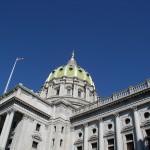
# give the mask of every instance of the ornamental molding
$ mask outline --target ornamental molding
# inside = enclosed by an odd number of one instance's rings
[[[150,120],[148,120],[146,121],[141,124],[141,127],[145,127],[150,126]]]
[[[127,125],[129,126],[124,126],[126,127],[122,128],[121,133],[131,131],[135,128],[131,125]]]
[[[35,131],[34,132],[32,136],[32,138],[33,138],[39,141],[42,141],[41,134],[39,132]]]
[[[97,140],[98,139],[98,135],[93,135],[89,137],[88,140],[89,141]]]
[[[105,133],[104,136],[105,137],[114,136],[115,134],[115,132],[113,131],[109,131]]]
[[[80,144],[84,142],[83,139],[79,139],[75,141],[74,144],[75,145]]]
[[[119,103],[123,103],[121,102],[126,101],[131,98],[135,97],[139,95],[141,95],[146,92],[142,91],[138,92],[140,93],[136,93],[134,94],[121,99],[119,99],[115,101],[113,101],[109,103],[103,104],[99,102],[95,103],[97,102],[93,103],[93,104],[94,105],[96,106],[92,106],[93,105],[92,104],[90,104],[91,106],[86,105],[87,106],[82,107],[75,111],[72,117],[69,118],[72,119],[79,118],[89,113],[90,114],[100,110],[107,109],[108,107],[112,107],[113,105],[117,105]],[[149,102],[147,101],[139,101],[139,106],[141,102],[142,105],[143,104]],[[150,91],[150,88],[146,89],[147,93],[148,92]],[[132,109],[132,107],[127,108],[130,109]],[[86,109],[82,109],[85,107],[86,107]],[[124,110],[123,108],[122,110]]]

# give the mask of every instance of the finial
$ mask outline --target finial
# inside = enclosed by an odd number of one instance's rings
[[[72,55],[72,59],[74,59],[74,51],[73,49]]]

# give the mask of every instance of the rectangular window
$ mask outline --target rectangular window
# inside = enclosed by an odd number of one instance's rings
[[[146,129],[147,139],[147,146],[149,150],[150,150],[150,129],[148,129],[147,131]]]
[[[77,149],[78,150],[82,150],[82,146],[78,146]]]
[[[108,150],[114,150],[114,139],[108,139]]]
[[[37,124],[36,127],[36,131],[40,131],[40,129],[41,125],[39,124]]]
[[[133,136],[132,134],[128,134],[130,135],[126,135],[126,142],[127,150],[134,150]]]
[[[71,89],[67,89],[67,95],[71,95]]]
[[[38,147],[38,143],[34,141],[33,140],[32,147],[33,148],[37,148]]]
[[[65,132],[64,131],[64,127],[61,128],[61,133]]]
[[[93,150],[96,150],[97,148],[97,143],[91,143],[92,147]]]
[[[56,126],[54,126],[54,132],[56,132]]]
[[[57,89],[56,94],[57,95],[59,95],[59,89]]]
[[[78,91],[78,97],[81,97],[81,91]]]

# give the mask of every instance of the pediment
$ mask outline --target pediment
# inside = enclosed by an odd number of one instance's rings
[[[111,136],[115,134],[115,132],[113,131],[109,131],[105,133],[104,136],[105,137]]]
[[[130,125],[125,127],[121,130],[121,132],[125,132],[128,131],[133,130],[133,126]]]
[[[88,141],[97,140],[98,138],[98,136],[96,135],[92,135],[88,140]]]
[[[141,124],[141,127],[148,126],[150,126],[150,120],[148,120],[146,121]]]
[[[77,142],[76,140],[74,144],[78,144],[83,143],[83,139],[78,139]]]

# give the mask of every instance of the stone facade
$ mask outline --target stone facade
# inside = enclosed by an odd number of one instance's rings
[[[102,99],[98,97],[94,84],[92,84],[75,76],[67,76],[55,77],[50,80],[46,80],[39,93],[35,93],[27,88],[20,84],[15,87],[10,91],[4,94],[0,98],[0,150],[150,150],[150,79],[138,85],[129,88],[121,92],[116,93],[106,98]],[[71,65],[76,65],[74,58],[72,58],[69,62],[71,61]]]

